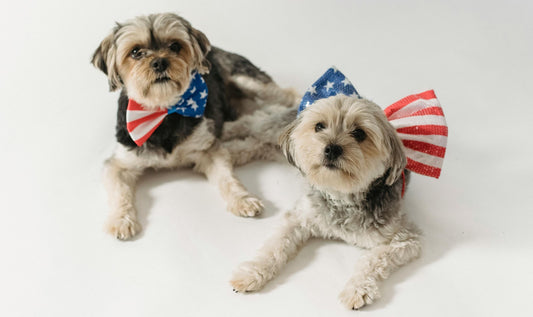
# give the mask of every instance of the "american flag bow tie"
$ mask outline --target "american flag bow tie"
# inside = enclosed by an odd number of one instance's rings
[[[448,129],[442,108],[433,90],[408,96],[392,104],[383,111],[391,124],[396,130],[404,146],[407,162],[406,169],[419,174],[439,178],[446,150]],[[336,68],[331,67],[305,93],[299,108],[299,113],[318,100],[341,94],[361,98],[349,80]]]
[[[192,78],[188,88],[176,104],[168,108],[161,108],[158,110],[147,110],[141,105],[132,99],[129,99],[126,115],[127,129],[133,141],[139,146],[143,145],[161,124],[166,116],[174,113],[186,117],[198,118],[202,117],[206,107],[208,91],[204,80],[200,74],[196,71],[192,74]]]

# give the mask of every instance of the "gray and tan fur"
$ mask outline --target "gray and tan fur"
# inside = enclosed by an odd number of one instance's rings
[[[231,147],[223,147],[220,140],[224,123],[259,109],[264,104],[294,105],[295,95],[292,91],[282,89],[266,74],[243,57],[212,46],[205,35],[180,16],[170,13],[164,13],[138,17],[116,25],[110,34],[103,40],[94,53],[92,63],[107,75],[110,90],[122,89],[118,104],[116,132],[117,150],[106,162],[104,176],[111,209],[106,226],[107,232],[120,239],[129,239],[140,231],[141,227],[138,221],[134,204],[135,186],[140,175],[148,168],[167,168],[190,167],[206,175],[210,182],[216,185],[227,204],[227,209],[235,215],[244,216],[254,216],[262,212],[263,206],[260,200],[248,192],[233,173],[234,158]],[[175,104],[187,88],[194,70],[201,74],[207,85],[209,93],[205,112],[203,118],[188,118],[175,114],[169,114],[141,148],[133,142],[126,128],[126,110],[129,98],[133,99],[148,109],[166,108]],[[241,158],[239,164],[247,163]]]
[[[299,169],[310,185],[308,191],[284,217],[284,224],[265,244],[254,259],[240,265],[233,275],[230,283],[237,292],[257,291],[273,278],[310,238],[337,239],[370,250],[355,266],[355,271],[340,294],[340,301],[349,309],[358,309],[380,298],[378,282],[387,278],[394,270],[418,257],[421,250],[419,230],[407,218],[401,209],[403,180],[402,176],[406,163],[402,144],[380,107],[367,100],[338,95],[321,100],[305,110],[281,133],[280,146],[288,161]],[[290,110],[280,109],[279,113],[290,114]],[[405,170],[406,184],[409,178],[409,172]]]

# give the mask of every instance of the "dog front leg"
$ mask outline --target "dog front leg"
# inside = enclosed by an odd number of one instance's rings
[[[115,158],[111,158],[105,163],[104,176],[104,182],[107,190],[109,203],[111,210],[105,227],[107,232],[121,240],[126,240],[134,236],[141,230],[141,226],[137,220],[136,210],[134,206],[135,188],[136,182],[143,169],[128,168],[123,165]]]
[[[195,169],[205,174],[209,181],[217,186],[224,200],[226,201],[228,210],[236,215],[246,217],[252,217],[261,213],[264,207],[260,200],[248,192],[241,182],[237,179],[233,173],[233,166],[230,154],[225,148],[215,145],[215,147],[200,156],[195,162]]]
[[[293,257],[294,257],[307,240],[311,237],[311,231],[297,223],[289,220],[274,236],[270,238],[260,250],[256,258],[249,262],[242,263],[234,273],[230,282],[236,292],[246,292],[259,290],[270,280],[275,277],[284,265]]]
[[[396,235],[389,245],[380,245],[371,249],[367,255],[359,262],[356,272],[353,277],[349,280],[339,297],[342,303],[349,309],[358,309],[367,304],[370,304],[380,297],[380,294],[377,283],[389,277],[392,272],[416,258],[420,255],[421,247],[418,233],[405,230]]]

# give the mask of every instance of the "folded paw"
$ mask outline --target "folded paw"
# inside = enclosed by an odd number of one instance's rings
[[[141,231],[141,226],[136,219],[127,214],[120,216],[110,216],[107,221],[106,226],[106,231],[112,235],[116,238],[122,240],[127,240],[131,238]]]
[[[259,290],[265,285],[268,280],[265,273],[256,265],[250,262],[241,265],[234,273],[230,283],[233,287],[234,291],[239,292],[250,292]]]
[[[339,296],[341,303],[349,309],[356,310],[364,306],[372,303],[380,297],[379,289],[375,283],[370,282],[366,282],[361,284],[350,284],[346,286]]]
[[[229,211],[238,216],[247,217],[252,217],[258,215],[263,211],[264,207],[262,202],[258,198],[251,196],[244,196],[246,197],[237,198],[232,202],[228,206]]]

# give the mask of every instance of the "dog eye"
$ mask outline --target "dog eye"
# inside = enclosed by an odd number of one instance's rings
[[[176,53],[179,53],[180,49],[181,51],[181,46],[178,42],[174,42],[169,46],[170,50],[171,50]]]
[[[366,134],[362,129],[358,128],[357,128],[351,132],[351,134],[355,139],[357,142],[361,142],[365,140],[366,138]]]
[[[140,47],[136,46],[130,52],[130,56],[135,59],[138,59],[142,57],[142,53]]]
[[[325,127],[323,123],[321,122],[320,122],[316,124],[315,127],[315,132],[318,132],[324,129]]]

